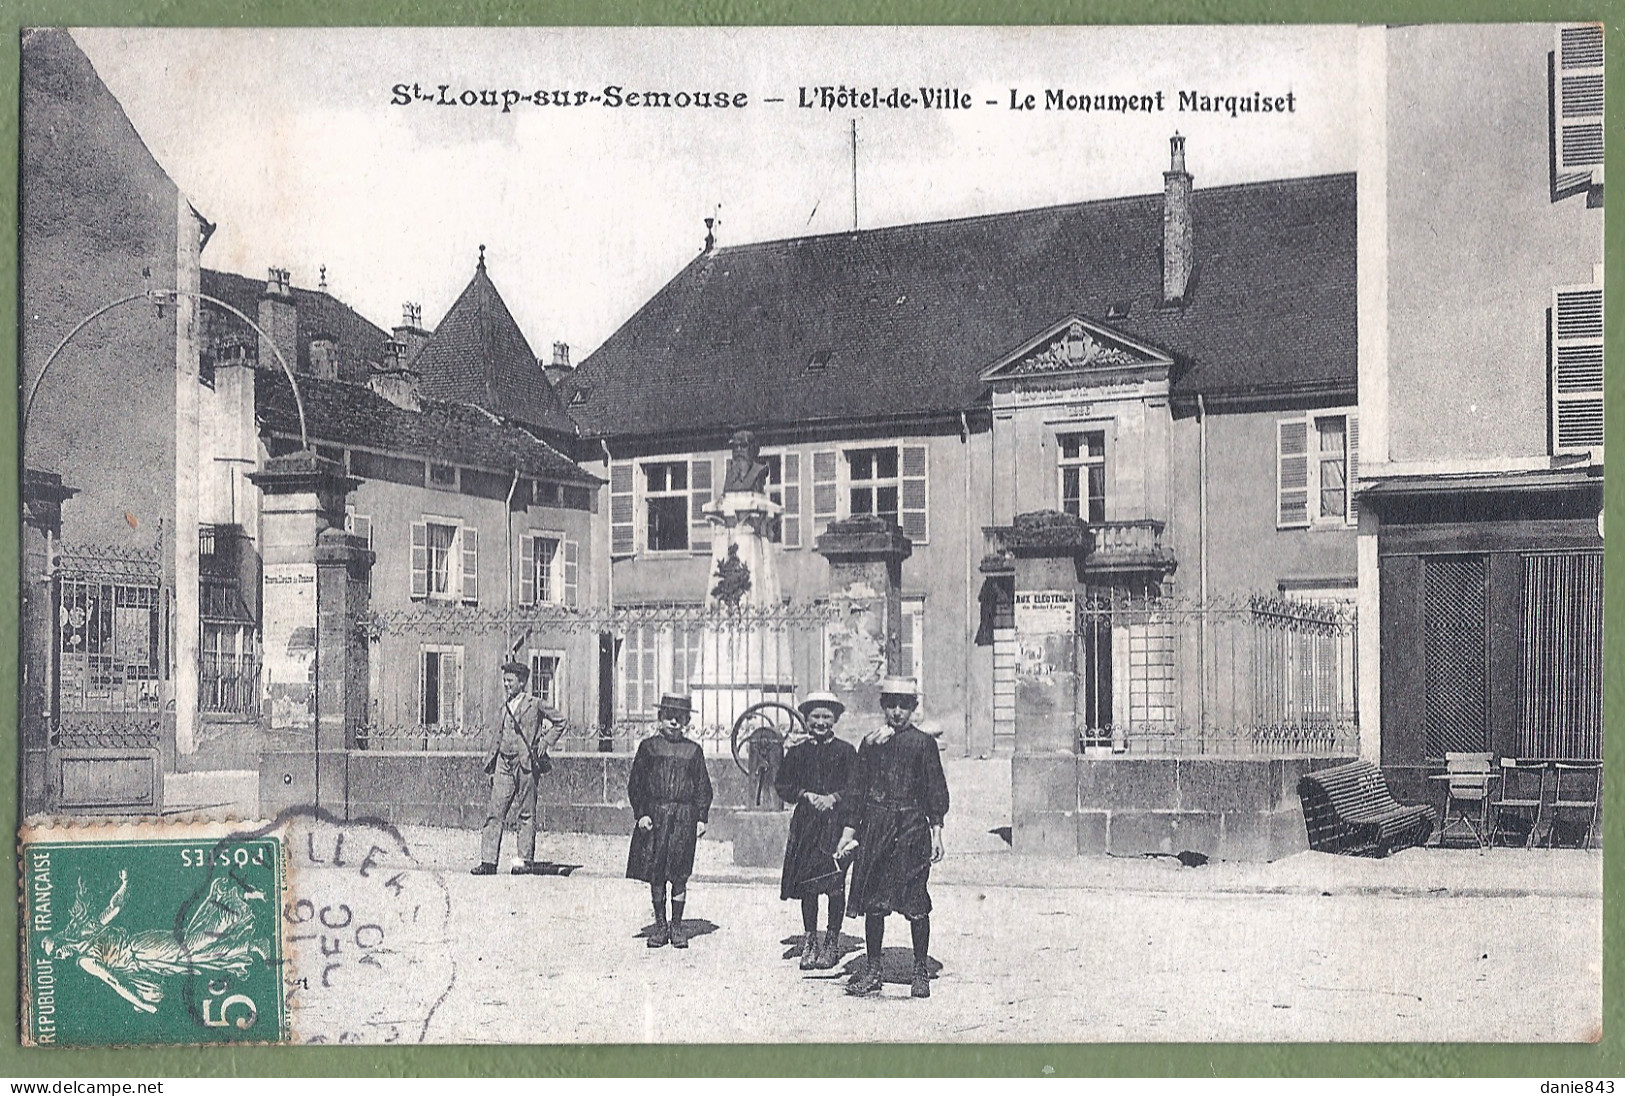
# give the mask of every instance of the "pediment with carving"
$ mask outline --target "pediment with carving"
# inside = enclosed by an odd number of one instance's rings
[[[1013,352],[981,371],[984,381],[1015,380],[1094,372],[1168,368],[1173,363],[1169,354],[1075,315],[1047,329]]]

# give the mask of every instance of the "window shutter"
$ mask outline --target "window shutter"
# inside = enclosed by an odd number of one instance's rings
[[[428,567],[427,522],[412,522],[410,529],[410,598],[419,600],[426,599],[428,595]]]
[[[460,529],[462,564],[462,600],[467,603],[476,603],[479,598],[478,571],[478,530],[469,526],[464,526]]]
[[[463,671],[463,647],[457,646],[441,657],[442,676],[441,695],[442,711],[441,715],[442,723],[449,723],[459,727],[463,725],[464,718],[462,687]]]
[[[520,558],[519,599],[521,606],[534,606],[537,600],[536,581],[536,537],[523,533],[520,537]]]
[[[1603,290],[1599,285],[1556,287],[1551,312],[1551,341],[1553,357],[1551,405],[1553,453],[1583,452],[1603,445]]]
[[[1305,527],[1309,525],[1309,501],[1308,478],[1309,471],[1308,424],[1305,420],[1277,420],[1278,528]]]
[[[418,702],[417,723],[421,726],[427,725],[427,676],[428,652],[420,647],[418,663]]]
[[[692,553],[709,555],[711,551],[712,529],[710,522],[705,518],[704,509],[713,501],[712,484],[713,463],[710,458],[690,460],[689,464],[690,516],[689,547]]]
[[[563,543],[563,602],[566,606],[575,607],[578,602],[578,542],[566,538]]]
[[[1552,139],[1556,171],[1553,188],[1555,197],[1564,197],[1601,183],[1604,158],[1604,31],[1600,24],[1558,28],[1555,55],[1552,117],[1555,128]]]
[[[799,548],[801,544],[801,474],[800,455],[796,453],[784,453],[781,460],[782,498],[781,541],[784,548]]]
[[[630,556],[636,553],[636,531],[634,490],[635,474],[633,461],[613,461],[610,470],[610,497],[611,553],[615,556]]]
[[[824,526],[838,518],[839,492],[838,482],[839,474],[839,453],[835,450],[822,450],[812,452],[814,537],[822,532]]]
[[[928,540],[927,505],[928,488],[927,475],[927,447],[922,445],[906,445],[901,447],[901,482],[899,515],[902,531],[915,544],[925,544]]]
[[[1348,522],[1352,525],[1357,525],[1359,518],[1358,501],[1355,495],[1359,488],[1358,477],[1358,459],[1359,437],[1358,415],[1351,411],[1346,418],[1347,473],[1346,477],[1347,489]]]

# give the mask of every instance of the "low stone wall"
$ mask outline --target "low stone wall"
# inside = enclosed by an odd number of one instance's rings
[[[484,754],[475,751],[401,752],[355,750],[321,763],[348,765],[349,817],[370,817],[401,825],[430,825],[474,829],[482,825],[490,784],[483,770]],[[630,754],[573,753],[552,755],[553,769],[538,784],[538,825],[545,831],[630,835],[634,820],[625,795],[632,761]],[[708,837],[736,841],[736,857],[742,863],[778,863],[781,858],[789,811],[762,812],[749,809],[752,785],[730,758],[708,758],[708,767],[714,793]],[[267,751],[261,759],[260,811],[271,817],[284,808],[314,803],[314,754],[307,751]],[[765,816],[739,820],[738,815]]]
[[[1344,757],[1227,758],[1172,758],[1018,755],[1012,759],[1013,845],[1016,851],[1058,856],[1197,852],[1213,859],[1269,861],[1307,849],[1307,837],[1296,785],[1302,774],[1352,760]]]

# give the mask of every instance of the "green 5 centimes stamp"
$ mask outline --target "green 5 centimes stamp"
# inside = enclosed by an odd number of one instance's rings
[[[219,836],[112,839],[110,833],[131,834],[138,827],[84,827],[95,839],[78,839],[74,828],[25,829],[20,842],[24,921],[22,986],[24,1043],[45,1046],[94,1046],[280,1042],[287,1037],[280,916],[284,886],[282,846],[277,836],[222,840]]]

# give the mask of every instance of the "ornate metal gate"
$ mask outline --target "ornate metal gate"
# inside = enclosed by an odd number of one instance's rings
[[[153,812],[162,809],[160,747],[168,681],[167,598],[157,550],[93,546],[62,547],[51,572],[54,631],[51,711],[47,760],[53,806],[66,810]]]

